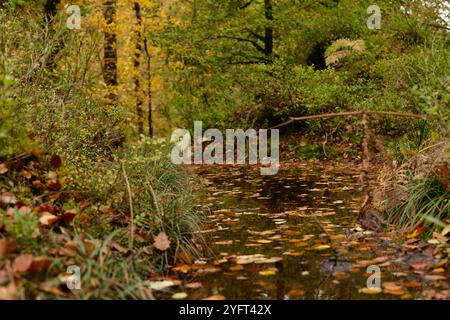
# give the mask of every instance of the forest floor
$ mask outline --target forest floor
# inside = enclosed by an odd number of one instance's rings
[[[435,245],[421,239],[419,233],[404,235],[392,228],[380,233],[362,230],[357,223],[361,198],[358,180],[358,164],[347,161],[338,164],[331,160],[308,160],[282,163],[277,176],[261,176],[258,168],[245,166],[199,166],[194,170],[203,182],[196,196],[210,214],[203,230],[209,241],[211,252],[207,258],[194,261],[187,257],[185,263],[179,263],[171,269],[171,276],[163,278],[155,275],[149,282],[157,298],[190,299],[449,299],[449,276],[446,267],[446,255]],[[367,282],[373,271],[369,266],[378,266],[381,271],[381,289],[367,289]]]

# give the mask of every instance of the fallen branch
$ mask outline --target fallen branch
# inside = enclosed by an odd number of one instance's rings
[[[273,127],[271,129],[279,128],[294,122],[299,121],[330,118],[345,116],[358,116],[366,114],[367,115],[383,115],[398,116],[411,118],[420,119],[428,118],[428,115],[422,115],[409,113],[399,112],[383,111],[365,110],[360,111],[355,111],[336,113],[332,113],[316,115],[305,116],[299,117],[290,117],[290,120]]]

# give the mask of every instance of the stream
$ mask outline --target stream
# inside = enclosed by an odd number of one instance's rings
[[[422,291],[449,285],[440,275],[425,280],[426,271],[410,269],[410,264],[416,261],[431,260],[433,255],[425,253],[420,255],[408,253],[387,234],[378,234],[363,230],[356,225],[361,197],[359,191],[357,167],[350,164],[336,166],[331,162],[310,161],[283,164],[276,176],[260,176],[258,168],[245,166],[201,166],[194,169],[203,184],[196,193],[197,198],[209,215],[203,231],[212,250],[211,257],[196,261],[191,265],[178,265],[172,269],[185,281],[189,299],[290,299],[403,299],[422,298]],[[378,266],[381,271],[382,293],[365,289],[369,274],[367,268],[372,265]]]

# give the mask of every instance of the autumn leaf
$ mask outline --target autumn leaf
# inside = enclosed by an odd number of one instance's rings
[[[57,222],[59,219],[60,218],[48,212],[44,212],[40,218],[39,220],[41,224],[46,226],[50,226]]]
[[[33,262],[34,257],[30,254],[22,254],[19,256],[14,260],[12,268],[15,273],[23,273],[27,272],[30,268]]]
[[[32,262],[29,268],[29,271],[35,272],[39,272],[47,270],[51,265],[52,263],[51,259],[50,259],[47,257],[35,257]]]
[[[270,268],[268,269],[259,271],[259,274],[263,276],[270,276],[275,275],[278,271],[278,269],[276,268]]]
[[[288,291],[288,295],[291,297],[296,297],[304,295],[304,290],[295,289]]]
[[[8,168],[6,164],[7,163],[1,163],[0,166],[0,174],[4,174],[8,172]]]
[[[367,294],[378,294],[382,292],[381,288],[368,288],[367,287],[360,289],[359,292]]]
[[[415,270],[422,270],[427,268],[429,266],[426,263],[421,261],[418,261],[413,263],[409,266]]]
[[[225,296],[221,295],[212,295],[214,296],[210,296],[202,300],[224,300],[226,299]]]
[[[144,282],[144,285],[154,290],[159,291],[166,289],[170,287],[175,286],[179,284],[179,282],[175,282],[170,280],[162,280],[160,281],[152,281]]]
[[[62,162],[61,158],[57,155],[52,155],[50,158],[50,163],[53,167],[53,168],[57,169],[57,168],[61,167],[62,163]]]
[[[197,289],[203,287],[203,284],[200,282],[191,282],[193,283],[189,283],[185,285],[186,288],[191,289]]]
[[[171,243],[168,237],[164,232],[161,232],[157,235],[159,236],[154,237],[154,244],[153,242],[154,247],[161,251],[165,251],[170,248],[170,243]]]
[[[183,292],[178,292],[180,293],[176,293],[172,295],[172,299],[176,300],[180,300],[185,299],[188,297],[187,293]]]
[[[0,300],[15,300],[19,298],[18,295],[18,290],[14,282],[10,282],[7,286],[0,286]]]
[[[0,239],[0,258],[2,258],[15,251],[17,248],[16,242],[13,240],[4,239]]]

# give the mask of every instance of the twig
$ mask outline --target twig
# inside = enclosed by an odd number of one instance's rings
[[[315,115],[298,117],[291,117],[289,120],[271,128],[274,129],[282,127],[291,123],[295,121],[310,120],[318,119],[331,118],[345,116],[357,116],[365,114],[368,115],[383,115],[398,116],[419,119],[421,119],[429,117],[429,115],[424,115],[408,113],[400,112],[382,111],[366,110],[361,111],[355,111],[336,113],[332,113]]]
[[[133,247],[134,239],[134,215],[133,208],[132,195],[130,186],[128,178],[123,161],[121,163],[122,171],[125,182],[127,189],[129,203],[130,211],[131,224],[130,237],[130,249],[134,248]]]
[[[157,200],[155,191],[154,190],[150,181],[147,182],[147,183],[149,187],[150,191],[151,192],[154,203],[155,208],[157,212],[157,213],[161,218],[164,217],[164,212],[159,205]]]
[[[323,232],[324,232],[327,238],[327,242],[328,242],[334,254],[334,258],[335,262],[337,262],[339,254],[335,248],[334,247],[331,238],[329,234],[323,226],[322,224],[316,216],[312,215],[312,216],[322,231]]]

